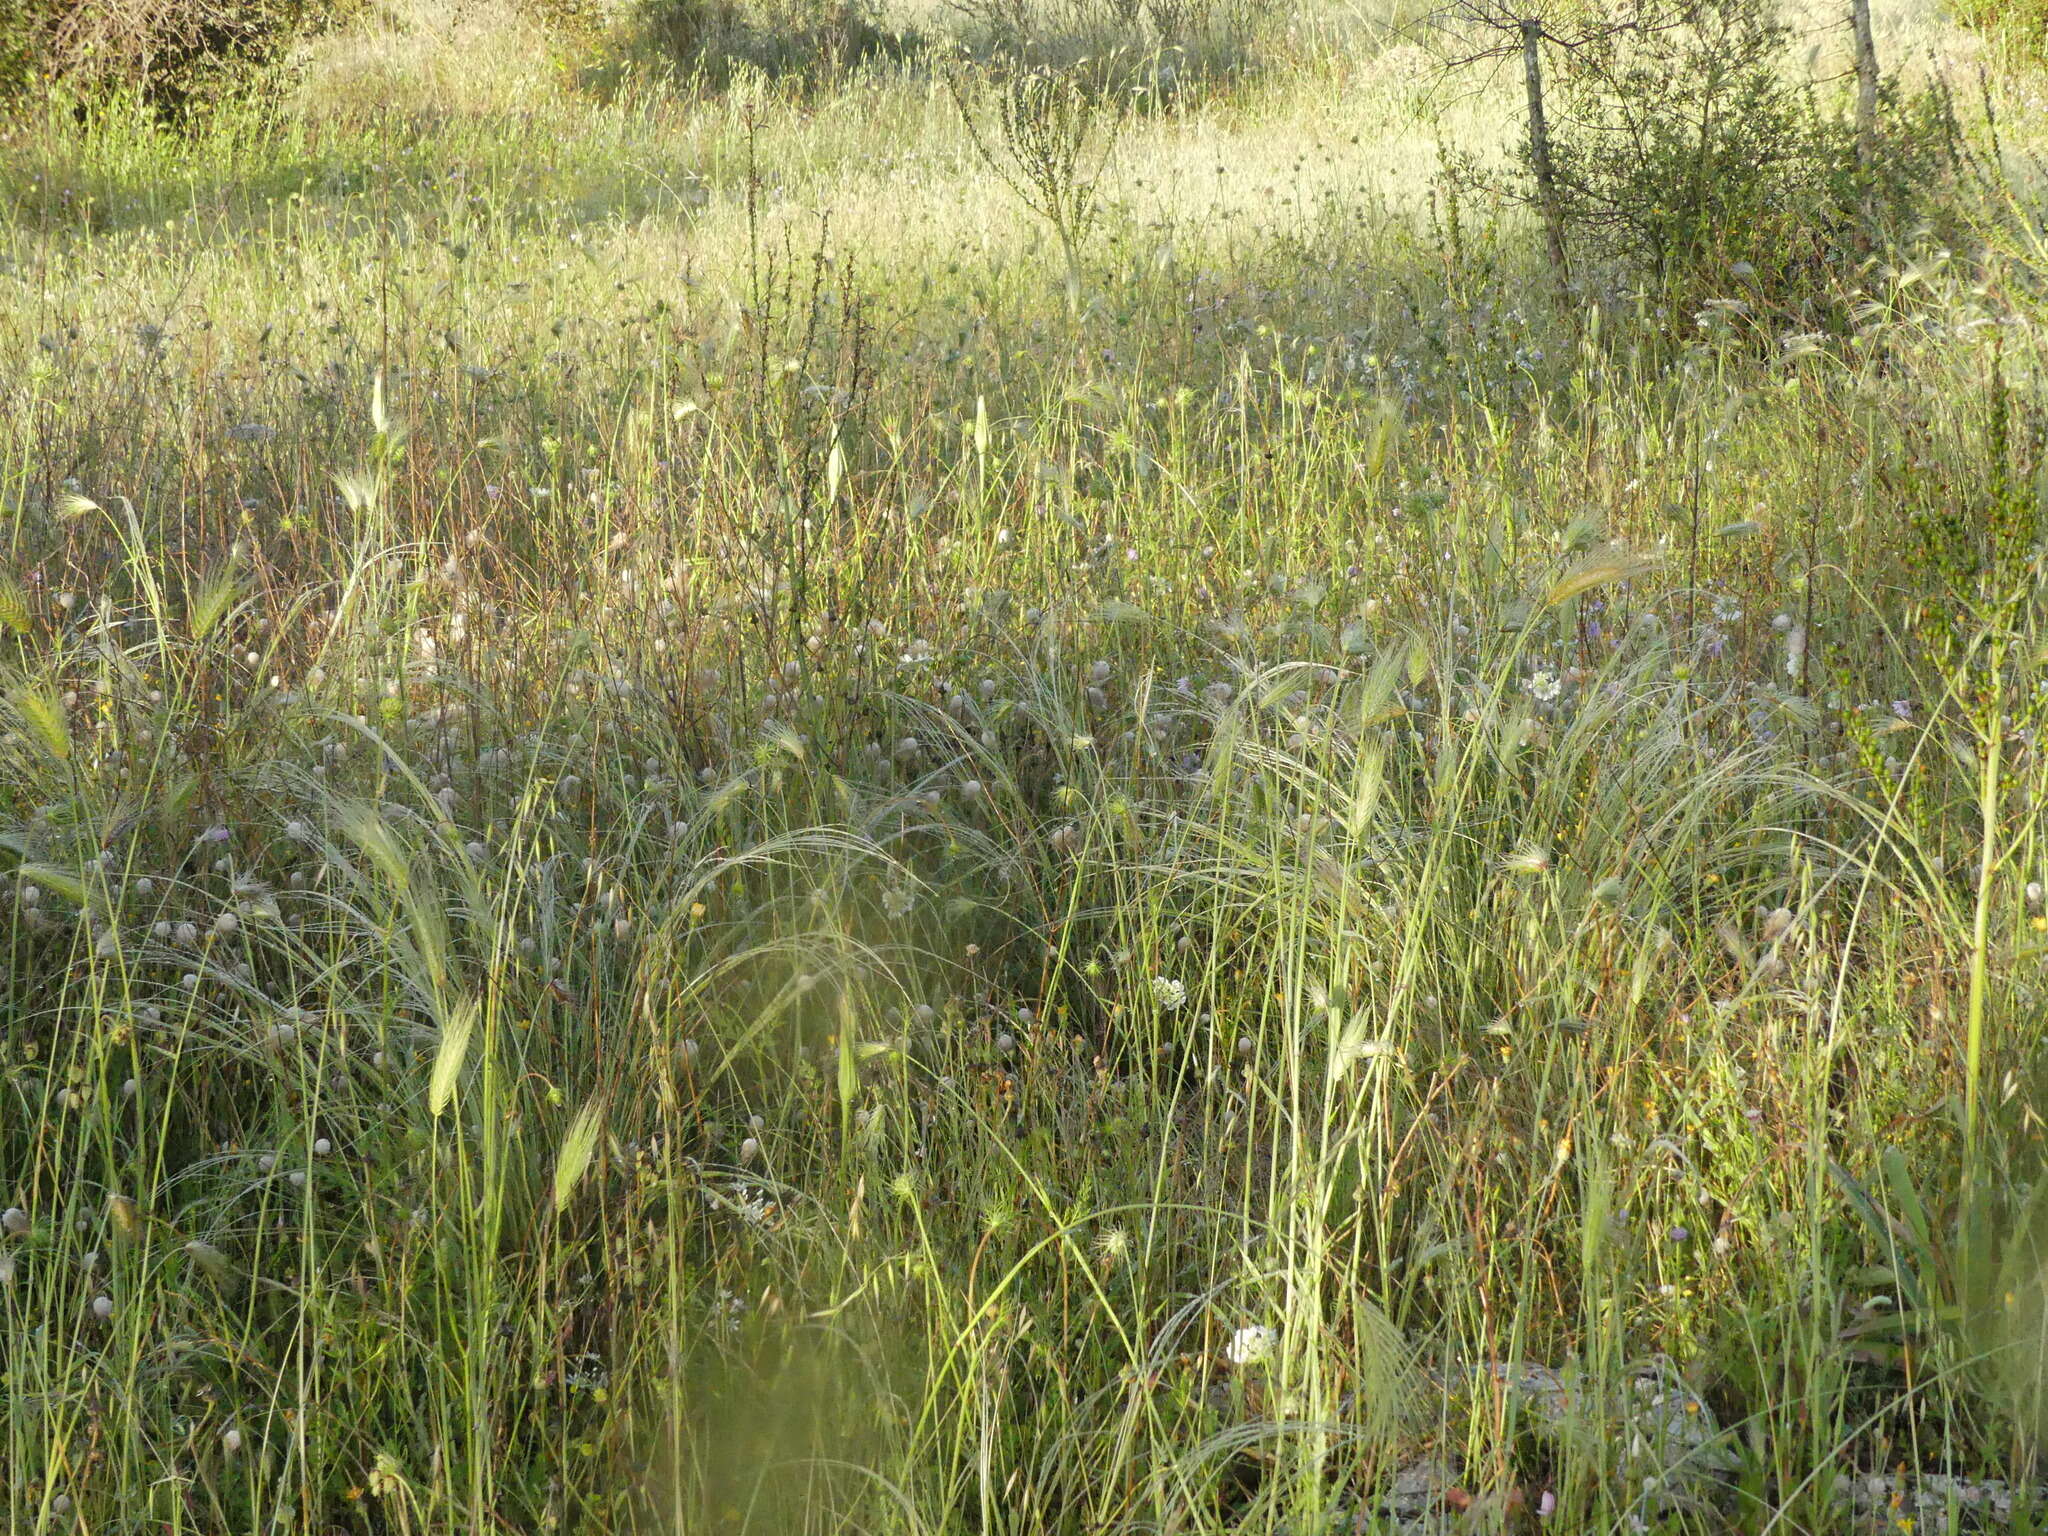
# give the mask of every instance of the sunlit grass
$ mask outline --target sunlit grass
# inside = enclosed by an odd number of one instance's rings
[[[695,95],[640,85],[597,100],[484,12],[448,25],[428,15],[326,46],[285,115],[172,134],[58,117],[12,128],[0,174],[0,490],[11,513],[1,599],[0,841],[8,952],[0,990],[0,1467],[11,1529],[1033,1532],[1492,1529],[1826,1530],[1912,1515],[1922,1473],[2034,1482],[2030,1212],[2047,939],[2037,237],[2010,221],[1947,257],[1906,234],[1863,269],[1853,331],[1787,343],[1785,318],[1727,303],[1680,315],[1620,295],[1560,314],[1515,209],[1452,200],[1438,148],[1505,149],[1512,118],[1369,17],[1305,18],[1260,63],[1126,124],[1072,305],[1057,244],[975,156],[946,85],[915,61]],[[1922,7],[1895,6],[1883,38],[1967,50]],[[365,111],[363,80],[410,80],[404,113]]]

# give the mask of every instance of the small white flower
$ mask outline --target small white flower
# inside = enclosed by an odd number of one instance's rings
[[[1556,671],[1545,668],[1534,673],[1524,681],[1524,689],[1538,701],[1544,703],[1554,702],[1561,695],[1563,684],[1562,679]]]
[[[1261,1363],[1269,1359],[1277,1347],[1280,1338],[1276,1330],[1266,1325],[1250,1325],[1236,1329],[1226,1349],[1226,1357],[1232,1365],[1242,1367]]]
[[[1185,985],[1180,981],[1162,976],[1152,978],[1151,986],[1155,1003],[1164,1011],[1170,1012],[1178,1009],[1185,1003],[1187,994]]]

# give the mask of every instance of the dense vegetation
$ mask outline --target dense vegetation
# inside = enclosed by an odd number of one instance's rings
[[[2048,607],[2048,269],[2037,166],[2045,80],[2018,32],[1913,0],[1878,4],[1879,115],[1854,121],[1847,23],[1737,0],[1542,13],[1552,184],[1538,181],[1518,16],[1004,0],[907,14],[735,1],[731,7],[375,7],[317,35],[277,6],[278,33],[201,48],[205,91],[62,67],[47,29],[0,27],[21,65],[0,149],[0,912],[0,1490],[10,1531],[1342,1532],[1545,1528],[1782,1532],[2039,1525],[2048,1285],[2038,1055],[2048,1023]]]

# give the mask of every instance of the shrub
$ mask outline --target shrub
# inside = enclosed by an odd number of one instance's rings
[[[1862,159],[1852,124],[1824,107],[1789,59],[1792,34],[1771,0],[1621,0],[1580,20],[1569,38],[1547,31],[1549,156],[1560,236],[1575,270],[1606,268],[1682,303],[1727,292],[1734,276],[1749,299],[1820,325],[1847,287],[1839,278],[1890,235],[1914,225],[1955,225],[1955,171],[1968,155],[1946,97],[1937,87],[1907,98],[1892,84],[1881,90],[1874,153]],[[1527,199],[1540,203],[1536,146],[1525,140],[1519,160]]]
[[[684,73],[698,75],[719,86],[728,82],[737,66],[747,66],[777,77],[828,78],[870,56],[899,56],[915,46],[915,38],[883,29],[867,0],[640,0],[625,24],[629,51]]]
[[[1756,260],[1787,237],[1786,222],[1815,207],[1816,182],[1835,149],[1782,67],[1788,31],[1765,0],[1705,0],[1648,28],[1604,30],[1560,56],[1552,154],[1566,218],[1583,239],[1664,280],[1712,261]]]
[[[87,100],[130,92],[162,116],[178,117],[236,87],[255,70],[275,61],[312,22],[331,22],[347,7],[304,0],[57,0],[0,0],[0,86],[17,94],[42,77]]]
[[[964,24],[964,40],[973,51],[1069,70],[1083,59],[1159,60],[1162,72],[1152,83],[1157,90],[1182,77],[1206,78],[1236,74],[1286,18],[1289,0],[949,0],[950,7]]]

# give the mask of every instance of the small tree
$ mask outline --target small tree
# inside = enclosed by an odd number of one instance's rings
[[[1641,5],[1631,5],[1606,16],[1587,17],[1582,6],[1554,0],[1450,0],[1430,18],[1458,40],[1457,55],[1449,66],[1460,70],[1486,61],[1502,62],[1519,57],[1523,82],[1526,134],[1523,151],[1534,189],[1534,200],[1544,227],[1547,259],[1561,293],[1568,292],[1570,280],[1565,202],[1558,183],[1544,68],[1545,47],[1570,52],[1590,45],[1611,34],[1659,24]]]
[[[1452,0],[1437,16],[1453,24],[1465,50],[1458,64],[1520,56],[1528,130],[1522,154],[1527,194],[1542,218],[1547,256],[1562,287],[1572,260],[1610,259],[1661,285],[1744,263],[1764,280],[1803,264],[1856,220],[1849,138],[1814,109],[1807,88],[1786,68],[1789,34],[1770,0]],[[1858,94],[1858,130],[1866,189],[1882,159],[1873,49],[1866,57],[1872,92],[1867,109]]]
[[[1023,203],[1051,226],[1064,254],[1069,311],[1078,312],[1081,282],[1081,250],[1102,212],[1096,185],[1122,130],[1126,110],[1122,101],[1088,89],[1076,72],[1007,64],[950,75],[947,81],[977,154]]]
[[[1570,53],[1560,71],[1554,172],[1570,218],[1591,241],[1666,282],[1712,259],[1774,267],[1784,259],[1787,230],[1809,222],[1831,199],[1819,182],[1829,146],[1802,88],[1785,70],[1788,33],[1771,0],[1686,0],[1663,13],[1661,26],[1606,29]]]

